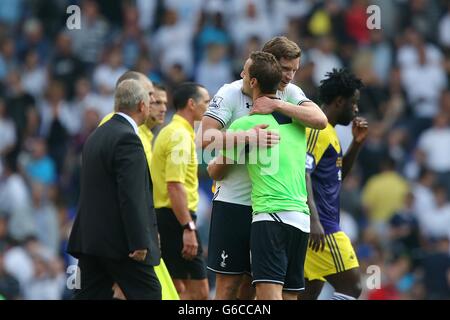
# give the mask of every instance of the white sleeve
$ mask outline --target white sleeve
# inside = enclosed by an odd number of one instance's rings
[[[211,101],[206,112],[205,112],[204,116],[208,116],[220,122],[224,128],[228,125],[232,117],[233,113],[232,94],[231,96],[230,91],[227,85],[221,87]]]
[[[311,100],[307,98],[302,89],[297,86],[293,84],[289,84],[286,89],[286,94],[285,101],[296,105],[300,105],[303,103]]]

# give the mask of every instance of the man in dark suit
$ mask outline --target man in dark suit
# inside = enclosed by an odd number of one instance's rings
[[[137,127],[145,122],[149,115],[152,91],[148,92],[139,81],[132,79],[121,81],[116,90],[115,97],[115,108],[117,112],[110,121],[101,126],[88,138],[82,154],[81,193],[78,211],[70,237],[67,252],[79,259],[80,282],[81,286],[75,294],[75,299],[111,299],[113,296],[112,285],[117,282],[127,299],[161,299],[161,287],[152,266],[159,264],[160,255],[156,219],[153,206],[150,177],[143,147],[137,133]]]

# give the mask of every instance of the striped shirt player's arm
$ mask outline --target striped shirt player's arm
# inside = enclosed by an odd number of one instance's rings
[[[301,105],[307,102],[313,102],[308,98],[307,98],[305,94],[301,88],[293,84],[291,84],[286,87],[286,96],[284,100],[289,103],[296,105]]]
[[[233,112],[232,98],[232,94],[230,91],[229,87],[225,85],[226,86],[222,86],[210,102],[207,110],[204,115],[211,118],[217,120],[221,124],[222,128],[226,128],[231,120]]]
[[[236,95],[234,88],[228,85],[223,85],[212,99],[202,119],[201,125],[197,134],[197,145],[203,149],[208,148],[212,150],[219,150],[223,148],[223,146],[229,143],[235,144],[237,138],[235,134],[225,132],[220,130],[227,127],[231,121],[236,103],[235,101]]]
[[[213,159],[208,165],[207,170],[209,175],[213,180],[220,181],[225,177],[230,164],[240,163],[239,161],[245,153],[246,146],[245,139],[235,144],[226,146],[220,151],[218,156]],[[238,119],[232,123],[226,133],[234,133],[238,134],[243,133],[245,136],[245,129],[251,128],[251,124],[245,120],[249,117]]]

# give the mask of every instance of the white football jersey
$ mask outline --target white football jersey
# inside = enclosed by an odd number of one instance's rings
[[[228,84],[223,85],[212,99],[204,116],[208,116],[220,122],[226,130],[235,120],[248,115],[253,105],[252,98],[244,94],[242,91],[243,80],[238,80]],[[231,166],[225,178],[221,181],[216,181],[216,193],[213,199],[224,202],[251,206],[251,182],[245,164],[236,164]],[[293,84],[289,84],[283,91],[277,91],[277,96],[282,100],[293,104],[298,105],[306,101],[310,101],[299,87]]]

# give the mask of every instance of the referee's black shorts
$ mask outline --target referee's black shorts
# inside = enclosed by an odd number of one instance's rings
[[[182,257],[183,241],[183,233],[184,231],[177,219],[174,212],[169,208],[160,208],[155,209],[157,217],[158,229],[160,235],[161,253],[163,259],[172,278],[186,280],[186,279],[197,280],[202,280],[206,278],[206,264],[203,255],[203,251],[198,232],[196,231],[198,246],[197,256],[192,260],[187,260]],[[193,220],[196,221],[196,215],[191,213]]]

